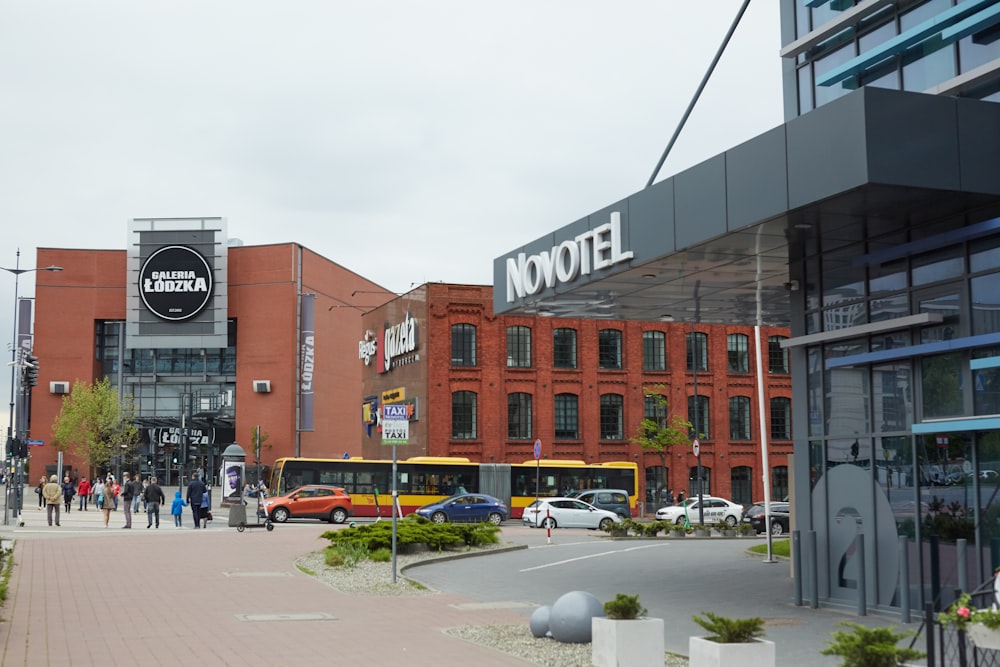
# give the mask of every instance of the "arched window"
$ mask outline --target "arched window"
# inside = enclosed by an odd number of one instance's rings
[[[707,357],[708,346],[707,341],[707,335],[700,332],[686,334],[686,351],[687,371],[707,372],[708,368]]]
[[[727,351],[728,369],[730,373],[749,373],[749,367],[748,336],[741,334],[729,334],[727,337]]]
[[[476,366],[476,327],[471,324],[453,324],[451,328],[452,336],[452,343],[451,362],[452,366]]]
[[[460,391],[452,393],[452,439],[477,439],[477,393],[469,391]]]
[[[618,370],[622,368],[622,331],[614,329],[603,329],[598,332],[598,342],[599,368],[605,370]]]
[[[578,396],[574,394],[565,393],[554,396],[555,428],[555,439],[578,439],[579,430],[578,417]]]
[[[694,432],[692,435],[701,438],[707,439],[711,437],[709,429],[709,397],[700,395],[696,397],[688,396],[688,421],[692,424]]]
[[[698,476],[699,468],[696,466],[692,466],[689,472],[689,497],[696,497],[699,492],[699,480]],[[710,495],[711,469],[706,466],[701,466],[700,491],[702,495]]]
[[[553,366],[556,368],[577,368],[577,333],[575,329],[567,328],[558,328],[553,330]]]
[[[746,508],[752,504],[752,468],[745,466],[738,466],[731,469],[731,494],[733,502],[741,504]]]
[[[531,367],[531,328],[524,326],[511,326],[506,329],[507,367]]]
[[[788,466],[774,466],[772,470],[771,495],[771,499],[782,501],[788,498],[789,493],[788,478]]]
[[[603,440],[623,440],[623,397],[619,394],[604,394],[600,396],[600,438]]]
[[[666,357],[665,350],[665,333],[661,331],[643,331],[643,371],[666,371],[665,362]]]
[[[770,399],[770,436],[772,440],[791,440],[791,410],[790,399],[786,397],[774,397]]]
[[[669,490],[669,469],[663,466],[646,466],[645,471],[646,507],[647,512],[651,512],[666,505],[667,494]]]
[[[789,374],[789,357],[788,350],[781,347],[781,342],[788,339],[784,336],[770,336],[768,339],[768,372],[771,374]]]
[[[527,393],[509,393],[508,398],[508,429],[507,438],[512,439],[532,439],[532,395]]]
[[[734,396],[729,399],[730,440],[750,440],[751,427],[750,406],[751,402],[749,397],[741,396]]]

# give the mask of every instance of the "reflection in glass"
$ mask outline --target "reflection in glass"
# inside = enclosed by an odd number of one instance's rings
[[[960,353],[950,353],[942,355],[929,356],[921,358],[921,383],[923,415],[921,416],[923,420],[938,418],[963,416],[962,375],[966,357]]]
[[[879,432],[887,432],[908,430],[913,423],[913,404],[909,361],[875,366],[872,367],[872,384],[874,416],[874,422]]]
[[[972,334],[976,335],[1000,331],[1000,274],[992,273],[971,279]]]
[[[826,401],[825,412],[827,416],[826,435],[841,435],[871,431],[868,400],[869,394],[869,375],[866,368],[829,368],[825,375],[824,390]]]

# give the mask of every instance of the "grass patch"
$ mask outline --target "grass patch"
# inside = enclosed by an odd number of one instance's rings
[[[0,606],[4,605],[8,597],[8,590],[9,580],[12,573],[13,565],[13,547],[0,549]]]
[[[790,539],[784,539],[782,540],[776,540],[772,542],[772,554],[775,556],[790,557]],[[767,555],[767,543],[756,545],[749,548],[751,552],[763,555]]]

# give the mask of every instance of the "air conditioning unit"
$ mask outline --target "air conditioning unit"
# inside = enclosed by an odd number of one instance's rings
[[[70,390],[70,382],[66,381],[50,381],[50,394],[69,394]]]
[[[271,393],[271,385],[269,380],[252,380],[253,391],[256,393]]]

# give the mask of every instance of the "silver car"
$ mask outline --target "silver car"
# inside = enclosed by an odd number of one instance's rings
[[[621,519],[616,513],[600,509],[580,500],[573,498],[553,497],[536,500],[526,507],[522,516],[522,522],[532,527],[553,528],[562,527],[566,528],[573,527],[608,530],[615,523],[621,523]]]

